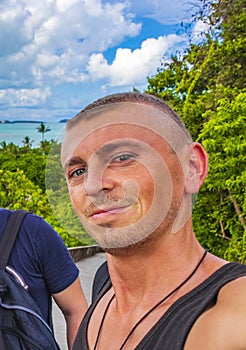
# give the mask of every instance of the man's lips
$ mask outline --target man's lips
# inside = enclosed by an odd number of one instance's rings
[[[121,213],[123,213],[129,210],[132,206],[128,205],[127,206],[117,207],[112,208],[108,208],[98,209],[92,212],[89,216],[91,218],[101,218],[116,214]]]

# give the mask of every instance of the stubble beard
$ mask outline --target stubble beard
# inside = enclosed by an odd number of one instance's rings
[[[110,225],[100,226],[104,229],[102,234],[99,236],[94,233],[90,233],[91,235],[96,241],[101,248],[107,253],[113,256],[131,256],[135,254],[149,249],[153,249],[154,245],[158,243],[166,234],[172,230],[172,226],[178,212],[178,208],[170,208],[166,216],[161,224],[157,228],[155,223],[160,217],[153,218],[152,222],[147,224],[145,223],[140,223],[132,225],[122,228],[115,228],[115,230],[111,227],[108,226]]]

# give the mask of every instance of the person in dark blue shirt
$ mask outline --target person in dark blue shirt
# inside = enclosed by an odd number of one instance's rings
[[[87,303],[79,278],[79,271],[72,259],[63,241],[56,231],[42,218],[34,214],[28,213],[24,219],[19,233],[16,240],[7,266],[15,270],[23,279],[28,286],[28,290],[38,306],[41,312],[43,317],[52,329],[52,296],[58,305],[65,317],[67,330],[67,341],[68,347],[70,350],[77,330],[82,319],[87,309]],[[0,240],[11,212],[12,211],[4,209],[0,209]]]

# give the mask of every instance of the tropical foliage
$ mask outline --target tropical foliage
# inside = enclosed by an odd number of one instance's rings
[[[43,121],[37,129],[38,132],[42,134],[42,140],[44,140],[45,133],[49,132],[50,131],[51,131],[50,127],[44,125],[46,124],[43,123]]]

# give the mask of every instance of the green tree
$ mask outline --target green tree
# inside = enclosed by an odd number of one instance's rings
[[[25,148],[16,147],[16,152],[14,155],[11,149],[3,152],[1,152],[1,169],[6,170],[14,172],[17,168],[21,170],[26,174],[24,175],[41,189],[44,194],[45,192],[45,172],[46,156],[42,154],[41,150],[37,149],[28,149],[28,154]]]
[[[50,209],[48,205],[47,199],[43,194],[41,189],[36,185],[35,185],[27,178],[22,170],[17,169],[13,172],[6,170],[0,169],[0,203],[1,207],[9,208],[14,209],[20,209],[22,208],[36,213],[42,216],[46,216],[50,213]]]
[[[6,141],[3,141],[0,143],[1,149],[6,150],[7,150],[7,145]]]
[[[246,262],[246,198],[245,194],[246,184],[246,140],[245,136],[246,132],[246,91],[239,92],[235,90],[233,99],[232,96],[232,90],[223,87],[221,92],[224,97],[218,101],[219,105],[216,111],[207,111],[205,116],[209,117],[205,123],[199,139],[204,145],[209,155],[209,173],[202,189],[202,195],[199,199],[199,209],[194,211],[194,220],[199,239],[205,246],[209,242],[210,246],[209,249],[213,251],[220,250],[220,255],[230,260],[237,260],[242,262]],[[217,245],[204,233],[208,230],[208,226],[210,231],[214,233],[216,237]],[[218,241],[222,239],[224,244],[218,245]],[[206,220],[201,220],[203,216]]]
[[[246,37],[245,32],[246,20],[245,4],[243,0],[229,0],[211,1],[200,0],[200,5],[199,10],[194,16],[196,20],[199,19],[209,24],[210,28],[207,33],[203,33],[203,41],[199,44],[191,43],[185,54],[175,56],[167,63],[163,63],[162,67],[158,69],[156,76],[148,78],[148,86],[146,92],[157,96],[166,100],[182,117],[194,139],[196,140],[203,126],[204,118],[203,114],[209,109],[216,110],[218,106],[218,102],[222,96],[220,86],[242,89],[245,85],[245,76],[243,68],[243,64],[245,61],[245,51]],[[208,15],[208,8],[210,11]]]
[[[78,246],[83,244],[83,242],[70,234],[64,228],[57,220],[52,211],[48,202],[47,196],[43,194],[42,190],[26,177],[23,171],[18,169],[14,172],[9,171],[0,169],[0,206],[4,208],[11,209],[24,209],[34,213],[40,216],[46,220],[61,236],[67,246]]]
[[[13,155],[18,156],[19,151],[19,147],[17,146],[12,142],[11,142],[7,144],[7,150]]]
[[[32,140],[27,136],[23,139],[23,141],[22,142],[25,148],[27,149],[31,148],[34,141]]]
[[[42,122],[38,128],[37,127],[38,132],[42,134],[42,139],[44,142],[44,137],[45,133],[49,132],[50,131],[52,130]]]
[[[46,140],[42,140],[40,143],[40,149],[42,153],[42,154],[47,156],[49,153],[50,149],[55,142],[56,141],[50,140],[51,141]]]

